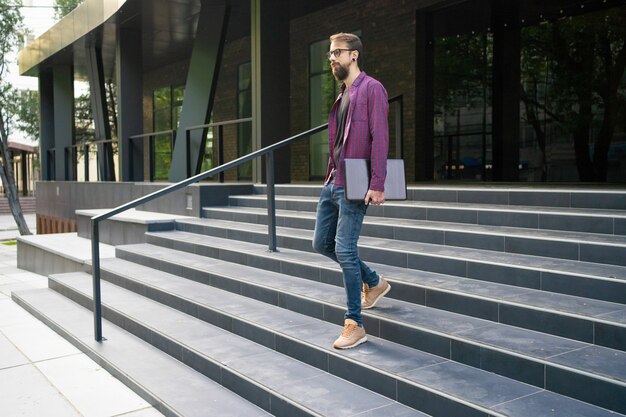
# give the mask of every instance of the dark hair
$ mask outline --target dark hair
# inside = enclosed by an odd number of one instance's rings
[[[361,39],[357,35],[349,33],[345,33],[341,32],[342,33],[337,33],[333,35],[329,38],[331,42],[336,42],[334,41],[342,42],[346,43],[349,49],[358,51],[359,56],[358,57],[360,62],[363,55],[363,45]]]

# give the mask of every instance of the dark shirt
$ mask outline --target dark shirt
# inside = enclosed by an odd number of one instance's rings
[[[339,167],[340,156],[344,141],[343,140],[346,124],[348,111],[350,103],[350,99],[348,91],[344,90],[338,110],[336,116],[337,128],[337,132],[334,144],[333,156],[335,167]]]

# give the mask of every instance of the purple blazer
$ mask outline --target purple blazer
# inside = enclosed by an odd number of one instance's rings
[[[345,186],[344,166],[343,159],[348,158],[370,159],[371,163],[371,174],[370,189],[376,191],[384,191],[384,186],[386,175],[386,165],[389,142],[388,115],[388,98],[386,90],[380,82],[369,76],[365,72],[361,72],[349,89],[350,101],[344,134],[344,142],[338,167],[334,167],[333,154],[334,144],[337,132],[336,115],[342,96],[345,92],[345,84],[343,85],[340,93],[329,113],[329,163],[324,184],[328,184],[332,170],[336,168],[335,186]]]

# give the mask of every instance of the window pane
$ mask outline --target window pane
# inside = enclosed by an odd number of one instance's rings
[[[251,106],[252,102],[251,97],[251,90],[247,90],[249,91],[244,91],[239,93],[238,98],[238,118],[246,118],[251,117]]]
[[[164,87],[156,89],[153,94],[154,106],[154,110],[163,109],[169,109],[171,101],[171,90],[169,86],[168,87]]]
[[[177,86],[172,89],[172,104],[175,106],[183,105],[182,104],[184,96],[184,86]]]
[[[314,127],[327,122],[328,118],[328,114],[338,92],[338,84],[331,73],[326,55],[328,51],[330,43],[328,40],[322,40],[311,45],[309,58],[310,62],[310,69],[309,92],[310,101],[309,105],[310,113],[310,126]],[[326,172],[328,160],[328,136],[327,132],[321,132],[309,138],[309,169],[311,179],[323,178]]]
[[[325,71],[329,71],[329,62],[325,54],[329,51],[330,41],[328,40],[324,40],[311,44],[310,49],[310,74],[313,74]]]
[[[170,130],[172,126],[170,108],[165,108],[160,110],[156,110],[154,113],[154,131],[156,132],[166,130]]]
[[[154,180],[167,180],[171,163],[172,148],[171,143],[171,135],[159,135],[154,140]]]
[[[491,154],[491,71],[493,51],[493,36],[489,33],[475,33],[452,34],[435,38],[434,47],[434,92],[434,159],[435,179],[484,180],[490,178]]]
[[[252,93],[250,81],[251,73],[251,63],[245,63],[240,65],[238,70],[239,74],[238,111],[238,118],[246,118],[251,117],[252,97]],[[244,156],[252,151],[252,127],[251,123],[247,122],[237,125],[237,138],[238,136],[237,148],[238,156]],[[242,165],[238,166],[237,170],[239,179],[252,179],[252,163],[249,162]]]
[[[338,87],[334,78],[330,72],[311,77],[310,82],[310,118],[311,126],[313,127],[327,122],[329,112],[335,100],[338,93]]]
[[[251,63],[245,63],[239,66],[238,85],[238,91],[247,90],[251,90]]]
[[[626,33],[623,17],[626,13],[626,6],[614,8],[553,21],[548,21],[522,28],[521,67],[521,87],[520,154],[522,178],[529,181],[562,181],[623,182],[626,177],[626,106],[614,98],[626,96],[626,75],[623,64],[618,64],[618,54],[625,49]]]

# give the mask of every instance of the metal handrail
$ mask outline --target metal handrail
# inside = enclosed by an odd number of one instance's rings
[[[324,124],[261,149],[214,168],[142,197],[119,206],[106,212],[91,218],[92,231],[91,242],[94,312],[94,326],[95,340],[100,343],[103,339],[102,334],[102,313],[99,242],[99,223],[125,211],[163,196],[226,170],[233,168],[259,157],[266,156],[266,178],[268,209],[268,219],[269,251],[276,251],[275,199],[274,188],[274,150],[327,129],[328,124]]]
[[[271,252],[276,251],[276,233],[274,175],[274,151],[292,143],[320,132],[328,128],[327,123],[293,136],[199,174],[127,203],[101,214],[91,218],[92,233],[91,240],[94,312],[94,326],[95,340],[100,343],[103,339],[102,334],[102,313],[100,267],[99,244],[99,223],[127,210],[148,202],[202,180],[260,157],[265,156],[268,218],[268,247]],[[248,120],[242,119],[189,127],[186,131],[188,136],[188,130],[221,125],[238,123]],[[389,102],[399,102],[397,117],[402,118],[402,95],[390,98]],[[161,133],[168,133],[172,131],[165,131],[134,136],[130,138],[147,137]],[[401,122],[396,122],[396,129],[400,128],[399,135],[401,141],[403,135]]]
[[[128,138],[131,139],[136,139],[154,136],[158,136],[168,134],[173,135],[171,134],[175,134],[176,130],[162,130],[164,131],[153,132],[141,134],[133,135]]]

